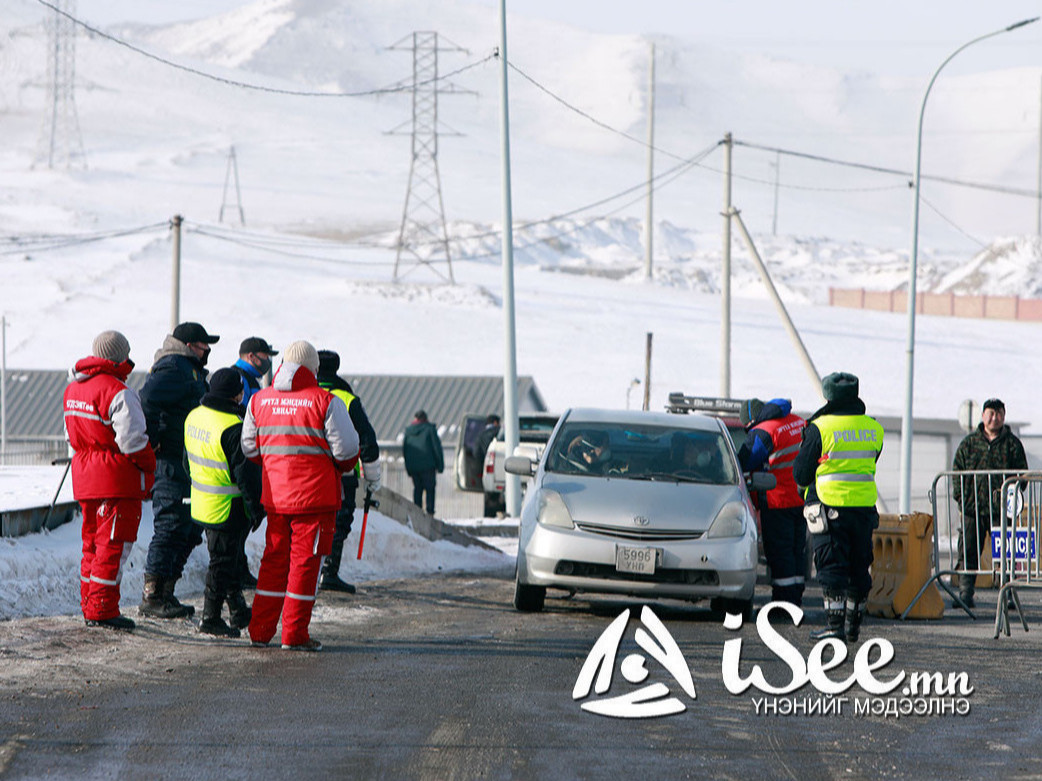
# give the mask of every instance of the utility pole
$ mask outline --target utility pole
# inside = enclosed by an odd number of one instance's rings
[[[731,174],[733,139],[729,131],[724,138],[725,155],[724,174],[723,235],[721,286],[721,363],[720,394],[721,398],[730,398],[731,318],[731,215],[732,211]]]
[[[184,218],[180,215],[175,215],[171,221],[173,256],[171,320],[171,334],[180,321],[179,308],[181,267],[181,227]]]
[[[1042,238],[1042,91],[1040,91],[1040,115],[1039,138],[1039,158],[1038,162],[1037,195],[1036,234],[1040,238]]]
[[[227,161],[226,172],[222,196],[222,201],[219,213],[219,222],[223,222],[223,215],[226,208],[232,208],[228,203],[228,190],[230,181],[234,179],[235,196],[236,198],[235,208],[239,215],[240,225],[245,226],[244,212],[242,206],[240,185],[235,148],[233,144],[230,148]]]
[[[7,443],[7,413],[6,390],[7,383],[6,372],[6,315],[1,315],[0,320],[0,464],[6,465]]]
[[[644,231],[644,255],[645,279],[651,279],[653,275],[652,263],[653,245],[653,189],[654,167],[654,111],[655,89],[655,46],[653,41],[650,45],[647,122],[647,186],[646,209]]]
[[[388,49],[411,51],[413,59],[411,137],[411,159],[408,185],[397,244],[393,280],[397,281],[408,273],[401,271],[403,253],[411,256],[414,267],[425,266],[454,285],[438,162],[438,135],[462,135],[454,131],[439,133],[438,93],[464,93],[472,91],[458,89],[452,85],[438,86],[438,51],[468,52],[458,45],[441,46],[437,31],[414,32]],[[445,263],[447,276],[435,268],[435,263]],[[402,125],[388,132],[399,135]]]
[[[70,168],[75,164],[86,167],[86,156],[83,146],[75,101],[75,53],[76,30],[72,17],[76,16],[75,0],[53,0],[54,12],[46,21],[48,33],[46,109],[35,162],[53,169],[59,167]]]
[[[642,410],[647,411],[650,409],[651,364],[652,356],[652,347],[653,333],[647,331],[646,336],[645,363],[645,372]]]

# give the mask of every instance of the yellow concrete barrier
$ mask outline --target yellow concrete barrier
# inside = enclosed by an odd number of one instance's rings
[[[872,567],[873,584],[867,600],[866,611],[873,616],[892,618],[900,616],[932,575],[931,559],[933,551],[932,529],[933,517],[922,512],[909,515],[880,514],[880,524],[873,534],[874,561]],[[927,619],[938,619],[943,616],[944,604],[936,584],[933,581],[909,613],[908,618]]]

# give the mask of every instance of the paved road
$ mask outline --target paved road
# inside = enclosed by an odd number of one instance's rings
[[[698,697],[691,701],[665,668],[648,658],[649,680],[662,682],[687,707],[683,713],[651,719],[616,719],[585,713],[570,696],[583,662],[600,634],[626,606],[639,613],[642,603],[616,599],[550,599],[544,614],[520,615],[511,609],[512,583],[507,577],[446,576],[371,584],[354,597],[322,595],[312,632],[327,645],[319,655],[246,648],[243,641],[210,642],[195,633],[187,622],[144,621],[135,636],[89,631],[72,617],[20,620],[0,623],[0,778],[555,778],[998,778],[1042,776],[1042,708],[1042,594],[1025,595],[1031,632],[993,640],[990,616],[982,610],[978,622],[950,613],[939,623],[871,622],[863,639],[879,636],[892,642],[897,659],[877,674],[882,679],[897,671],[966,672],[973,687],[968,716],[856,716],[853,701],[832,715],[784,715],[793,701],[823,701],[809,684],[791,696],[770,698],[779,712],[758,716],[752,689],[737,697],[724,689],[721,668],[723,643],[742,637],[741,675],[762,664],[767,680],[780,687],[792,677],[787,668],[759,638],[753,624],[733,633],[705,609],[671,602],[652,606],[689,665]],[[776,628],[805,658],[811,647],[806,628],[783,623]],[[619,659],[640,650],[634,640],[637,616],[631,620]],[[636,690],[616,669],[609,696]],[[815,594],[806,621],[821,622],[820,597]],[[854,672],[850,660],[827,675],[838,681]],[[852,700],[868,696],[855,685],[844,695]]]

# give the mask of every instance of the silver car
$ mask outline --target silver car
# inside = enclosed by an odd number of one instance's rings
[[[774,477],[760,472],[747,488],[726,426],[719,419],[706,416],[575,408],[562,415],[538,465],[521,455],[507,459],[506,471],[533,476],[521,514],[514,605],[520,611],[541,611],[547,588],[693,600],[710,599],[712,608],[751,615],[756,574],[758,529],[749,491],[773,488]]]

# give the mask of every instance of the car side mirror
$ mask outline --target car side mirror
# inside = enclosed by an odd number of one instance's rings
[[[749,490],[755,492],[768,491],[774,489],[777,484],[777,480],[774,474],[766,472],[754,472],[747,476],[746,481]]]
[[[509,473],[530,477],[535,473],[535,464],[530,458],[523,456],[510,456],[505,460],[504,467],[505,471]]]

